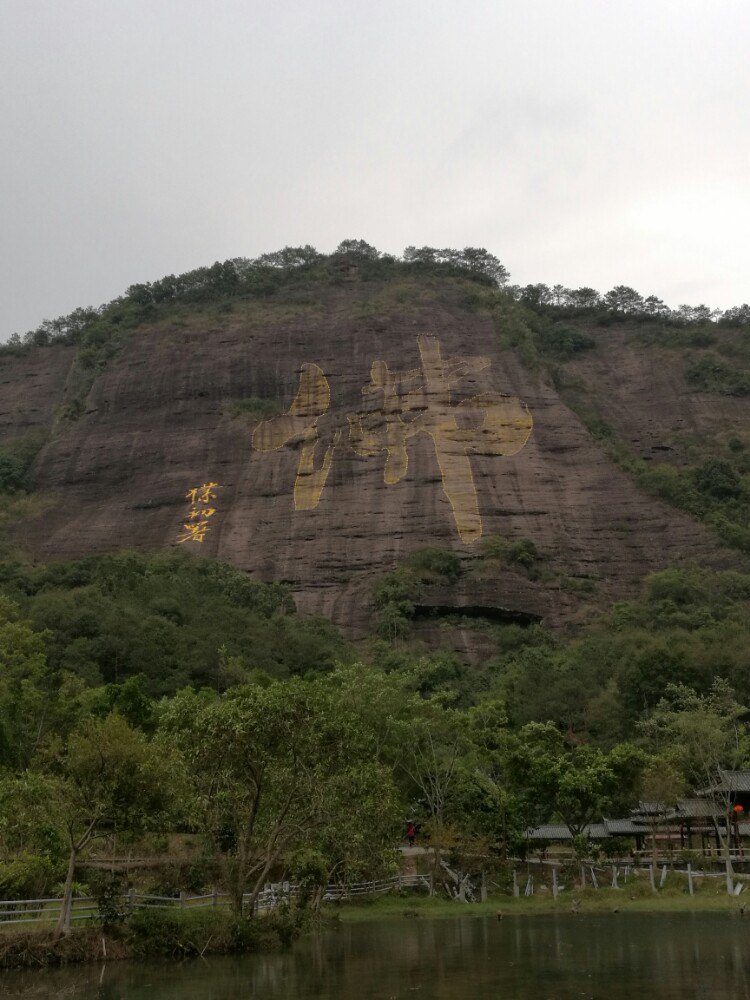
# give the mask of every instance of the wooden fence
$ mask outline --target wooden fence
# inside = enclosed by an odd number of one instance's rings
[[[727,868],[725,872],[694,869],[690,863],[685,869],[626,864],[560,863],[538,860],[526,864],[524,872],[512,871],[512,892],[515,897],[533,895],[543,886],[556,897],[567,888],[625,889],[629,879],[646,876],[653,892],[663,887],[669,875],[684,876],[686,889],[692,896],[700,880],[715,878],[725,880],[727,894],[737,896],[750,886],[750,873],[741,876]],[[414,874],[343,885],[332,884],[327,886],[323,898],[325,902],[385,894],[403,888],[422,888],[434,895],[433,877],[429,875]],[[163,896],[139,893],[132,890],[122,897],[123,909],[127,911],[141,908],[228,908],[231,904],[230,895],[216,892],[200,895]],[[61,898],[0,901],[0,925],[57,922],[62,905]],[[256,911],[264,912],[291,900],[301,892],[299,886],[288,882],[268,883],[258,895],[255,905]],[[95,920],[99,915],[96,900],[91,897],[75,897],[72,902],[71,921]],[[474,898],[473,894],[456,890],[451,894],[460,901]],[[483,881],[480,898],[486,898]],[[248,903],[252,895],[245,893],[244,899]]]
[[[517,869],[512,870],[512,892],[515,897],[533,895],[540,884],[544,885],[556,898],[567,886],[560,882],[561,875],[581,889],[624,888],[630,878],[646,875],[652,891],[663,888],[669,875],[685,876],[687,892],[692,896],[700,880],[713,878],[723,880],[728,894],[738,897],[750,883],[750,874],[739,874],[732,871],[731,862],[725,862],[725,871],[711,871],[693,868],[689,862],[685,869],[670,868],[666,863],[656,866],[652,864],[612,863],[608,865],[597,864],[587,861],[581,863],[538,860],[527,863],[525,876],[520,879]],[[549,870],[551,884],[547,886],[542,874],[545,868]]]
[[[324,901],[344,900],[365,896],[380,895],[404,888],[425,888],[432,894],[432,876],[414,874],[352,884],[327,886],[323,897]],[[174,897],[138,893],[132,890],[122,896],[124,910],[143,908],[228,908],[231,904],[229,894],[216,892],[202,895],[188,895],[184,893]],[[25,924],[58,921],[63,901],[59,898],[40,899],[14,900],[0,901],[0,924]],[[267,911],[299,895],[299,886],[287,882],[267,884],[256,898],[256,911]],[[76,921],[95,919],[99,916],[97,903],[93,897],[74,897],[71,908],[71,920]],[[250,901],[250,894],[245,894],[244,901]]]

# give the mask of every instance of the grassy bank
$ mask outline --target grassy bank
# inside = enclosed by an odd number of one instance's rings
[[[419,896],[390,896],[326,907],[326,913],[344,922],[359,922],[381,919],[419,918],[454,918],[460,916],[487,916],[518,917],[548,914],[602,914],[620,912],[669,913],[684,912],[732,912],[740,914],[747,908],[750,923],[750,897],[732,897],[727,894],[722,883],[718,890],[697,891],[692,897],[684,891],[668,889],[646,894],[637,886],[633,892],[628,889],[587,889],[576,892],[564,892],[556,899],[550,894],[537,894],[531,897],[514,898],[505,894],[492,897],[483,903],[459,903],[448,899]]]
[[[82,962],[159,957],[170,958],[202,957],[211,954],[234,954],[273,950],[291,942],[304,928],[300,915],[281,910],[252,920],[236,920],[227,912],[208,910],[137,910],[125,923],[109,928],[88,925],[74,927],[70,934],[56,941],[51,928],[20,929],[4,928],[0,936],[0,970],[9,969],[53,967]]]
[[[306,913],[281,910],[251,920],[235,921],[229,913],[209,909],[167,910],[137,910],[125,923],[108,929],[98,926],[75,927],[69,935],[55,942],[51,928],[19,929],[4,927],[0,933],[0,969],[45,968],[84,962],[160,957],[178,959],[216,954],[237,954],[273,950],[290,943],[307,928]],[[557,914],[571,916],[585,914],[717,912],[744,916],[746,904],[750,923],[750,894],[747,899],[727,895],[722,881],[713,879],[690,896],[681,886],[668,885],[656,892],[637,882],[620,890],[607,888],[566,891],[555,898],[549,893],[538,893],[528,898],[497,895],[482,903],[460,903],[446,898],[404,893],[346,903],[325,904],[322,922],[356,923],[376,920],[428,918],[490,917],[499,919]]]

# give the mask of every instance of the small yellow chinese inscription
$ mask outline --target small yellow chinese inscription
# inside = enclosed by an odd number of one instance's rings
[[[187,523],[183,524],[184,534],[176,540],[179,544],[190,541],[202,543],[209,528],[209,519],[216,514],[216,509],[210,503],[217,498],[216,490],[222,488],[217,482],[209,482],[197,487],[191,487],[184,497],[191,503]]]

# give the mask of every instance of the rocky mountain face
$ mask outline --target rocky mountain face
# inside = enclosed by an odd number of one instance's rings
[[[328,616],[354,639],[367,631],[373,582],[417,547],[449,547],[461,556],[467,570],[457,587],[427,589],[418,614],[445,613],[565,625],[584,613],[587,606],[628,595],[648,571],[685,560],[722,560],[719,542],[697,521],[639,489],[631,477],[610,460],[544,371],[529,370],[513,350],[503,349],[493,318],[470,308],[459,285],[435,280],[398,286],[351,281],[324,288],[311,300],[279,306],[244,302],[160,321],[135,330],[87,388],[81,415],[72,421],[56,417],[78,377],[74,348],[54,345],[0,360],[0,437],[5,443],[33,431],[48,435],[32,469],[37,488],[48,500],[44,512],[13,525],[13,541],[36,558],[48,560],[128,547],[156,550],[178,547],[227,561],[266,581],[288,581],[301,611]],[[691,390],[673,362],[654,364],[655,352],[604,330],[595,349],[566,365],[566,374],[644,454],[676,448],[669,436],[677,427],[699,433],[706,425],[748,426],[748,398],[714,401]],[[534,579],[517,568],[477,558],[488,537],[511,542],[528,538],[542,554],[544,571]]]

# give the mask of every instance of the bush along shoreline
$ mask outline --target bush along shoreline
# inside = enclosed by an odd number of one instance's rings
[[[55,967],[84,962],[153,958],[180,959],[216,954],[246,954],[279,949],[289,945],[312,925],[312,916],[305,907],[279,906],[267,914],[252,918],[238,918],[229,912],[206,909],[183,910],[153,909],[138,909],[121,922],[110,924],[100,922],[83,927],[75,927],[67,934],[57,937],[53,928],[16,929],[8,928],[0,931],[0,970]]]
[[[475,918],[525,918],[554,915],[564,917],[617,915],[621,913],[669,914],[695,912],[719,912],[745,918],[746,901],[728,896],[720,885],[708,887],[693,897],[672,878],[664,889],[654,893],[644,882],[621,889],[577,889],[555,898],[549,893],[517,898],[505,894],[495,895],[482,902],[464,903],[445,897],[429,897],[409,889],[386,896],[325,904],[317,916],[308,907],[282,906],[255,918],[237,918],[229,912],[206,909],[139,909],[122,922],[111,925],[100,923],[73,928],[69,934],[56,938],[52,928],[15,930],[9,928],[0,933],[0,971],[51,968],[83,963],[156,958],[179,960],[215,955],[250,954],[279,950],[289,946],[302,935],[342,924],[379,920]]]

